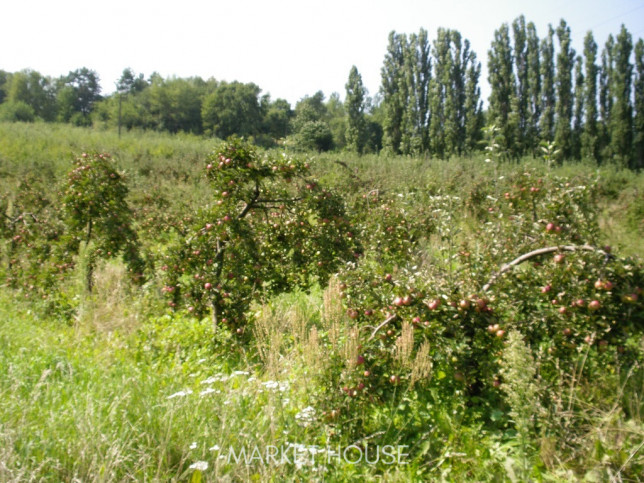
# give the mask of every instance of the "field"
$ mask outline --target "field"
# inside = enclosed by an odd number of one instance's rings
[[[553,162],[548,156],[506,162],[495,151],[445,160],[336,153],[319,154],[256,150],[238,139],[225,143],[196,136],[104,131],[53,124],[0,123],[0,481],[640,481],[644,470],[644,174],[606,164]]]

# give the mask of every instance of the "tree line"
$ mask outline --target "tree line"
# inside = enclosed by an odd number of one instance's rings
[[[616,36],[610,35],[599,55],[598,45],[590,31],[586,34],[582,53],[578,54],[571,46],[571,29],[563,19],[556,28],[549,26],[545,37],[539,38],[533,23],[521,16],[513,21],[511,25],[505,24],[496,31],[488,55],[489,81],[492,88],[487,115],[488,123],[498,127],[500,145],[506,154],[512,157],[536,153],[540,145],[553,142],[563,158],[604,160],[612,160],[634,168],[644,167],[644,43],[641,38],[634,45],[632,36],[623,25]]]
[[[327,99],[321,91],[298,101],[294,108],[285,99],[272,99],[253,83],[230,82],[199,78],[164,78],[155,72],[147,78],[125,68],[113,94],[102,97],[98,74],[84,67],[56,79],[31,70],[12,73],[0,70],[0,120],[66,122],[81,125],[101,124],[112,127],[182,132],[225,138],[234,134],[254,139],[257,144],[271,145],[280,140],[295,147],[318,150],[345,149],[361,153],[383,151],[393,154],[411,154],[445,158],[482,149],[486,132],[492,133],[501,155],[510,158],[538,154],[544,145],[556,151],[561,158],[611,160],[633,168],[644,168],[644,43],[641,38],[636,43],[623,25],[616,37],[611,34],[600,52],[591,32],[585,35],[583,52],[578,54],[571,46],[571,29],[563,19],[539,38],[535,25],[521,16],[497,29],[487,55],[488,76],[491,92],[484,110],[480,90],[481,64],[469,41],[456,30],[439,28],[432,42],[424,29],[410,35],[391,32],[381,71],[380,92],[370,98],[355,65],[349,72],[344,100],[335,92]]]

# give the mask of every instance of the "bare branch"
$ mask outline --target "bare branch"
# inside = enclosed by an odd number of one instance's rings
[[[367,340],[367,342],[370,342],[377,335],[378,331],[391,322],[397,318],[397,314],[393,314],[388,317],[379,325],[375,328],[370,336]]]
[[[520,256],[508,263],[503,265],[499,271],[494,274],[482,288],[482,292],[487,292],[500,276],[512,269],[514,267],[532,258],[545,254],[563,251],[575,252],[578,251],[586,251],[599,252],[608,255],[608,253],[599,248],[588,245],[581,245],[577,246],[573,245],[566,245],[562,246],[547,247],[531,251]]]

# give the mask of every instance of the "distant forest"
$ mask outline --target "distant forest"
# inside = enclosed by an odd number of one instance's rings
[[[54,79],[31,69],[13,73],[0,70],[0,121],[32,122],[37,121],[70,123],[75,125],[190,133],[221,138],[237,135],[252,139],[261,146],[284,144],[304,150],[347,150],[360,153],[412,154],[443,158],[473,153],[493,144],[500,157],[540,156],[544,148],[562,159],[591,159],[601,162],[614,162],[636,169],[644,167],[644,40],[635,41],[624,26],[616,35],[610,35],[601,51],[590,31],[584,37],[583,52],[577,53],[571,46],[571,29],[563,19],[539,38],[534,24],[522,16],[496,30],[487,57],[491,93],[484,111],[480,93],[481,62],[459,31],[440,28],[432,41],[425,30],[410,34],[391,32],[381,71],[381,86],[375,97],[369,97],[355,65],[348,74],[344,101],[337,92],[327,97],[320,91],[302,99],[293,107],[283,99],[272,99],[253,83],[228,82],[199,78],[163,78],[156,72],[147,77],[126,67],[113,94],[102,96],[98,73],[84,67]]]

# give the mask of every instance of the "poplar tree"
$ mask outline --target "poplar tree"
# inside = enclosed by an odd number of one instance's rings
[[[481,65],[473,51],[469,51],[469,55],[467,63],[467,69],[465,85],[464,125],[465,130],[463,151],[470,152],[476,148],[481,137],[483,124],[482,103],[480,99],[480,91],[479,80],[481,72]]]
[[[384,112],[383,121],[383,148],[390,153],[399,153],[402,135],[403,116],[406,108],[407,97],[406,86],[404,80],[404,53],[407,46],[407,39],[405,34],[396,34],[393,30],[389,35],[389,41],[383,66],[381,70],[381,80],[382,108]]]
[[[555,92],[554,83],[554,45],[553,41],[554,31],[551,25],[548,25],[548,36],[541,41],[541,66],[542,88],[541,103],[540,136],[543,141],[552,141],[554,137]]]
[[[488,80],[492,88],[489,100],[489,122],[498,128],[502,137],[502,149],[509,153],[514,154],[515,150],[516,128],[516,118],[512,116],[513,108],[516,104],[515,95],[516,86],[513,71],[513,58],[508,25],[504,24],[495,33],[491,48],[488,52]]]
[[[403,51],[403,65],[401,74],[405,96],[401,127],[401,137],[399,151],[403,154],[417,154],[421,150],[422,138],[419,125],[419,105],[416,98],[416,92],[417,86],[415,74],[418,57],[417,44],[418,40],[416,34],[411,34],[407,43]]]
[[[634,123],[634,153],[632,165],[633,169],[639,169],[644,168],[644,41],[640,38],[635,46],[635,71],[634,94],[634,105],[635,111],[633,125]]]
[[[631,157],[633,136],[632,129],[632,114],[633,110],[631,98],[633,66],[629,60],[633,49],[632,36],[622,24],[620,32],[613,46],[613,70],[609,79],[610,85],[609,89],[612,100],[609,125],[611,154],[622,162],[626,162]]]
[[[584,85],[583,62],[581,56],[577,56],[575,64],[574,75],[574,109],[572,133],[571,146],[571,156],[576,159],[579,159],[581,154],[581,138],[583,126],[585,101],[584,96]]]
[[[461,153],[464,145],[464,116],[465,94],[465,73],[469,59],[469,41],[464,43],[461,34],[455,30],[448,30],[449,54],[447,67],[449,71],[446,88],[445,117],[446,121],[445,130],[447,156]]]
[[[517,150],[518,154],[524,154],[527,149],[529,136],[528,127],[529,121],[528,106],[530,97],[529,94],[529,71],[525,17],[522,15],[512,22],[514,45],[514,61],[516,69],[516,85],[515,106],[513,110],[516,117],[517,135]]]
[[[559,43],[559,51],[557,57],[556,88],[556,101],[555,142],[564,158],[568,158],[572,154],[571,131],[571,123],[573,112],[572,74],[575,56],[575,52],[571,47],[570,28],[562,18],[557,29],[557,35]]]
[[[602,51],[601,60],[601,69],[599,75],[599,110],[601,122],[598,127],[598,135],[600,155],[602,159],[610,157],[610,141],[609,120],[612,107],[612,98],[610,92],[610,80],[612,76],[613,64],[612,51],[613,53],[614,38],[610,34]]]
[[[448,97],[448,88],[450,81],[450,46],[449,31],[440,27],[437,33],[437,37],[433,43],[432,54],[434,58],[434,73],[430,85],[430,109],[431,113],[430,134],[430,147],[432,154],[442,158],[447,150],[447,146],[445,134],[446,125],[448,121],[449,108],[446,104]]]
[[[534,23],[529,22],[526,29],[527,45],[528,90],[527,95],[528,96],[526,136],[526,147],[533,153],[538,145],[539,135],[539,121],[541,110],[541,104],[540,100],[541,92],[541,80],[540,63],[539,40]]]
[[[347,116],[346,141],[348,149],[357,152],[361,154],[364,149],[366,137],[365,105],[366,97],[366,90],[363,85],[362,78],[355,64],[350,71],[348,81],[345,86],[346,90],[345,109]]]
[[[430,121],[429,98],[429,89],[432,73],[430,45],[428,38],[428,32],[424,29],[420,29],[419,34],[413,36],[412,42],[414,53],[414,61],[412,66],[414,82],[413,103],[415,116],[414,117],[417,131],[419,138],[418,142],[421,151],[429,151],[429,125]]]
[[[594,40],[592,33],[589,31],[586,35],[584,41],[584,56],[585,72],[583,96],[584,96],[584,122],[583,131],[581,137],[581,157],[599,160],[599,154],[597,116],[597,82],[598,68],[596,64],[597,50],[597,45]]]

